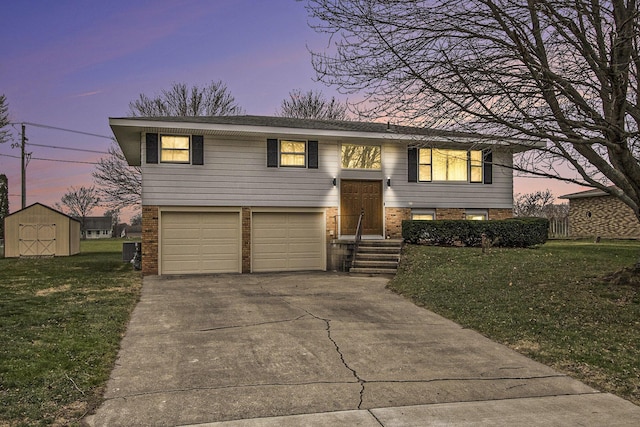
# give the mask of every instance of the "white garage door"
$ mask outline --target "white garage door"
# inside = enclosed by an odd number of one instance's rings
[[[161,216],[161,274],[170,274],[225,273],[232,272],[240,272],[240,226],[239,213],[226,212],[222,213],[182,212],[163,212]]]
[[[326,270],[324,239],[325,228],[323,213],[254,213],[252,223],[252,272],[320,270]]]

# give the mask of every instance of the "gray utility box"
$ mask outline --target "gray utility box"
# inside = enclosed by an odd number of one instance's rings
[[[122,259],[123,262],[131,262],[136,252],[137,251],[141,251],[141,242],[123,242]]]

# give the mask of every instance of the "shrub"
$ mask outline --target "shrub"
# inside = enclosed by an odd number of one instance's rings
[[[482,245],[483,233],[493,246],[508,247],[528,247],[545,243],[547,239],[548,227],[548,220],[543,218],[512,218],[514,219],[483,221],[459,220],[415,221],[404,220],[402,224],[403,238],[410,243],[451,246],[456,245],[478,247]]]

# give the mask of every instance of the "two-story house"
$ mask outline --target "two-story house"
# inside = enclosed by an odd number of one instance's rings
[[[110,118],[110,126],[129,164],[141,167],[143,216],[142,255],[143,275],[238,272],[236,273],[326,269],[333,241],[353,238],[359,215],[363,212],[363,237],[371,239],[400,238],[403,219],[504,219],[512,216],[513,178],[511,168],[514,153],[524,149],[522,145],[480,135],[352,121],[327,121],[258,116],[213,117]]]

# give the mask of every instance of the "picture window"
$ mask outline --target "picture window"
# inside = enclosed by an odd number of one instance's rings
[[[376,145],[342,144],[341,151],[341,164],[343,169],[364,169],[381,170],[381,146]]]

